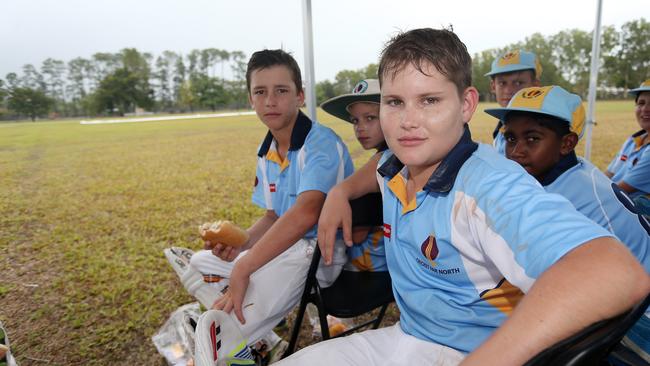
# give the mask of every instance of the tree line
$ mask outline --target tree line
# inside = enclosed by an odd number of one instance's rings
[[[507,45],[502,48],[485,50],[472,56],[472,83],[479,91],[482,101],[491,101],[493,97],[490,92],[490,78],[484,76],[491,68],[491,64],[494,59],[508,51],[520,49],[535,52],[538,56],[542,65],[541,85],[559,85],[586,98],[588,92],[591,61],[592,33],[577,29],[569,29],[547,37],[537,32],[519,42]],[[599,89],[598,98],[622,98],[626,96],[626,90],[637,87],[650,76],[650,22],[642,18],[623,24],[620,29],[610,26],[602,27],[601,34],[600,65],[598,80]],[[326,80],[315,85],[318,103],[340,94],[349,92],[358,80],[377,77],[378,64],[371,64],[359,70],[343,70],[336,75],[334,81]]]
[[[90,58],[79,57],[66,62],[49,58],[44,61],[39,69],[30,64],[24,66],[21,75],[12,72],[0,81],[0,119],[27,117],[33,119],[43,116],[58,117],[121,115],[134,112],[137,107],[147,111],[174,113],[201,110],[235,109],[244,108],[248,105],[245,77],[247,55],[240,51],[229,51],[212,48],[192,51],[186,55],[166,50],[157,56],[130,47],[115,53],[96,53]],[[534,52],[539,56],[543,69],[541,81],[545,85],[559,85],[585,97],[588,91],[592,40],[592,32],[571,28],[549,36],[536,33],[519,42],[496,49],[489,49],[473,55],[473,84],[478,88],[482,100],[490,100],[489,77],[482,76],[489,71],[493,60],[506,51],[520,49]],[[625,90],[636,87],[644,80],[650,77],[650,22],[642,18],[627,22],[617,29],[613,26],[602,27],[602,35],[599,77],[599,98],[625,98]],[[358,80],[377,77],[377,63],[357,70],[343,70],[337,73],[334,79],[316,83],[316,93],[318,104],[334,96],[349,92]]]

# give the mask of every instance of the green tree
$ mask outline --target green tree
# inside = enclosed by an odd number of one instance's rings
[[[622,87],[627,89],[637,87],[646,79],[650,77],[650,48],[647,43],[650,38],[650,23],[643,18],[628,22],[622,25],[619,35],[619,41],[618,46],[613,51],[605,60],[605,66],[611,79],[612,86]]]
[[[570,86],[569,90],[586,97],[588,91],[591,62],[592,34],[578,29],[564,30],[552,36],[547,42],[552,46],[552,58],[559,67],[558,71],[561,76]]]
[[[120,116],[127,112],[133,111],[136,106],[146,108],[150,108],[153,103],[149,89],[143,87],[143,80],[136,73],[125,68],[120,68],[104,78],[95,92],[93,98],[93,102],[94,111],[98,113],[107,112],[110,114],[117,112]]]
[[[47,114],[51,108],[54,102],[53,99],[47,96],[43,90],[24,87],[10,89],[7,104],[8,108],[19,115],[28,116],[34,122],[36,118]]]
[[[224,107],[227,101],[225,90],[223,86],[223,82],[219,79],[201,75],[194,79],[191,84],[191,91],[199,105],[205,108],[210,108],[213,112],[219,107]]]
[[[478,89],[480,100],[485,101],[493,101],[490,85],[490,77],[483,76],[490,71],[492,62],[499,54],[497,49],[489,49],[476,54],[475,53],[472,59],[472,84]]]
[[[323,102],[335,96],[336,96],[334,84],[328,80],[316,83],[316,97],[318,106],[323,103]]]

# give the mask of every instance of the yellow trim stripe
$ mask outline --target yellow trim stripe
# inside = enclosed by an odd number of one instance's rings
[[[407,202],[407,196],[406,185],[405,180],[401,174],[402,173],[398,173],[388,182],[388,186],[390,190],[394,193],[399,200],[403,207],[402,214],[405,214],[415,209],[417,205],[416,204],[416,200],[415,198],[409,202]]]
[[[501,285],[484,293],[481,298],[505,314],[509,316],[524,295],[521,290],[510,283],[505,279]]]

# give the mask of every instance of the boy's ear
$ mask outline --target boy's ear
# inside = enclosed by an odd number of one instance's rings
[[[249,90],[248,94],[248,98],[249,104],[250,105],[252,109],[254,109],[254,105],[252,99],[251,93]]]
[[[300,89],[302,90],[299,90],[297,95],[299,108],[304,106],[305,102],[305,94],[304,89]]]
[[[561,145],[560,148],[560,152],[563,156],[567,155],[572,151],[574,150],[578,142],[579,138],[577,134],[573,132],[570,133],[562,137]]]
[[[496,94],[496,86],[494,78],[491,78],[490,81],[490,90],[492,94]]]
[[[479,95],[478,91],[475,87],[471,86],[466,88],[462,95],[462,118],[464,123],[468,123],[471,119],[478,105]]]

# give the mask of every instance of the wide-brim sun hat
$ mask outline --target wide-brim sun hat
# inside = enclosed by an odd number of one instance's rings
[[[542,69],[541,64],[535,53],[518,50],[515,51],[509,51],[495,59],[492,63],[490,72],[487,73],[483,76],[492,76],[498,74],[527,70],[531,70],[535,72],[535,79],[541,79]]]
[[[636,96],[642,92],[650,92],[650,79],[647,79],[637,88],[629,90],[628,93],[634,96]]]
[[[510,101],[507,107],[486,109],[485,112],[504,121],[508,113],[516,111],[523,112],[527,112],[554,117],[567,122],[571,131],[582,137],[585,125],[585,111],[581,99],[578,95],[570,93],[564,89],[558,86],[548,86],[544,87],[531,87],[522,89],[516,93]]]
[[[351,122],[351,117],[349,111],[349,106],[355,103],[362,102],[376,103],[379,104],[380,100],[380,90],[379,81],[376,79],[366,79],[358,82],[354,87],[351,93],[334,97],[322,103],[321,108],[328,113],[347,122]]]

